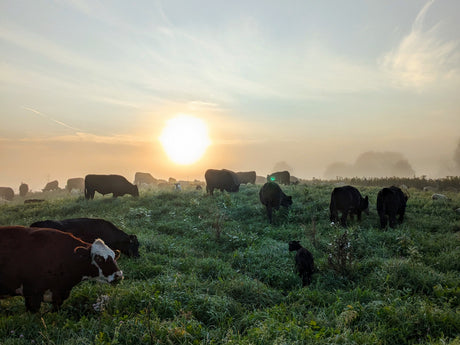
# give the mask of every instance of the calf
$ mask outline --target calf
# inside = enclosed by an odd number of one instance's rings
[[[334,222],[338,221],[338,214],[339,210],[342,213],[341,218],[341,225],[345,227],[348,214],[352,218],[354,214],[356,214],[359,222],[361,219],[361,213],[364,212],[369,215],[368,205],[369,207],[368,196],[363,198],[360,193],[355,187],[349,186],[335,187],[331,194],[330,209],[330,221]]]
[[[279,210],[280,206],[288,207],[292,205],[292,196],[287,196],[275,182],[266,182],[262,187],[259,193],[259,197],[262,204],[265,205],[267,211],[267,215],[270,223],[272,223],[272,209]]]
[[[76,237],[86,242],[92,243],[95,239],[100,238],[112,249],[120,251],[128,256],[139,257],[139,251],[138,253],[139,243],[137,237],[134,235],[129,235],[116,227],[115,225],[108,221],[103,219],[87,218],[75,218],[73,219],[66,219],[59,221],[51,220],[39,221],[29,225],[32,227],[51,228],[71,233]]]
[[[389,224],[391,228],[395,228],[397,223],[402,223],[404,216],[408,197],[404,194],[400,188],[393,186],[388,188],[384,188],[378,192],[377,199],[377,211],[379,215],[381,228],[385,228],[387,224],[387,215],[389,220]],[[397,221],[396,215],[400,215]]]
[[[0,227],[0,296],[15,296],[22,295],[25,299],[25,306],[28,311],[35,312],[39,310],[42,301],[51,302],[54,310],[58,309],[69,295],[73,287],[83,280],[92,279],[102,282],[115,283],[123,279],[123,273],[117,266],[115,254],[101,239],[96,239],[92,244],[81,241],[71,234],[54,229],[38,228],[30,228],[19,226]]]
[[[302,247],[299,241],[289,241],[289,251],[296,251],[295,260],[295,265],[297,273],[301,277],[302,281],[302,286],[305,287],[311,283],[312,275],[314,271],[314,259],[312,254],[306,248]]]

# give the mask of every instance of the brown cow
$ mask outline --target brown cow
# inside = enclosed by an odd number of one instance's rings
[[[48,182],[45,187],[46,188],[42,189],[43,192],[50,191],[59,190],[58,182],[57,180],[53,180],[55,181]]]
[[[66,187],[65,186],[66,191],[70,193],[73,189],[79,190],[79,191],[83,192],[85,187],[84,178],[78,177],[76,178],[70,178],[67,180]]]
[[[68,233],[53,229],[39,228],[30,228],[19,226],[0,227],[0,296],[24,296],[26,309],[32,312],[38,312],[42,301],[51,302],[55,310],[61,306],[64,300],[68,298],[72,288],[83,280],[92,279],[102,282],[115,283],[123,279],[123,272],[117,267],[115,253],[99,239],[95,240],[92,244],[84,242]]]

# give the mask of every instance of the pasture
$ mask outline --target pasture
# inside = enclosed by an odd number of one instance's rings
[[[0,225],[28,225],[38,220],[83,217],[105,218],[128,233],[138,235],[141,258],[120,257],[119,265],[126,276],[116,287],[85,281],[75,287],[59,312],[51,312],[51,305],[43,303],[39,315],[25,312],[23,297],[17,297],[0,300],[0,344],[343,344],[460,344],[460,212],[460,193],[446,192],[450,200],[431,200],[431,194],[411,187],[404,223],[395,228],[380,229],[375,204],[379,187],[358,187],[363,196],[369,195],[370,216],[363,215],[362,222],[351,221],[348,228],[330,225],[329,202],[333,184],[317,184],[281,187],[294,200],[291,209],[274,212],[273,224],[269,225],[265,210],[258,198],[259,186],[241,186],[238,193],[215,192],[213,197],[193,189],[173,191],[155,189],[141,192],[138,198],[127,196],[115,199],[98,195],[91,201],[61,192],[41,203],[28,205],[16,202],[0,206]],[[302,288],[301,280],[294,272],[294,252],[288,252],[288,243],[296,239],[314,255],[316,270],[310,286]]]

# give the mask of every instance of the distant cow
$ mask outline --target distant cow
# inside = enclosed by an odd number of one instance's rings
[[[248,172],[236,172],[236,174],[238,177],[240,184],[249,184],[247,183],[255,184],[256,178],[256,172],[254,171],[250,171]]]
[[[75,189],[83,192],[84,191],[85,181],[84,183],[84,178],[69,178],[67,181],[65,189],[66,189],[66,191],[70,193],[73,189]]]
[[[213,169],[209,169],[205,172],[206,188],[207,192],[213,195],[214,189],[220,189],[221,192],[225,191],[230,192],[238,192],[240,184],[239,180],[236,174],[232,171],[226,169],[218,170]]]
[[[25,197],[27,194],[29,190],[29,188],[27,184],[23,183],[21,183],[21,185],[19,187],[19,194],[21,197]]]
[[[91,174],[85,176],[85,199],[93,199],[96,191],[103,195],[112,193],[114,198],[128,194],[136,197],[139,196],[138,186],[132,184],[124,177],[120,175],[99,175]]]
[[[94,279],[102,282],[115,283],[123,278],[123,273],[117,266],[115,253],[100,239],[95,240],[92,244],[84,242],[68,233],[53,229],[31,228],[19,226],[0,227],[0,296],[24,296],[26,309],[32,312],[38,312],[42,301],[51,302],[55,310],[61,306],[64,300],[68,298],[72,288],[84,279]]]
[[[361,213],[364,212],[369,215],[368,205],[369,207],[368,196],[363,198],[358,190],[354,187],[346,185],[348,186],[338,187],[334,188],[331,194],[330,209],[330,219],[332,223],[338,221],[338,214],[339,210],[342,214],[341,219],[341,225],[345,227],[348,214],[352,218],[355,213],[359,221],[361,220]]]
[[[122,253],[128,256],[139,257],[139,251],[138,253],[139,243],[137,237],[134,235],[129,235],[124,232],[108,221],[103,219],[89,218],[76,218],[72,219],[66,219],[59,221],[51,220],[39,221],[30,225],[30,227],[51,228],[71,233],[85,242],[92,243],[95,239],[100,238],[113,250],[118,250]]]
[[[262,204],[266,207],[267,213],[268,218],[270,223],[272,223],[272,209],[279,210],[280,206],[288,207],[292,205],[292,197],[285,194],[281,189],[277,183],[273,182],[266,182],[262,187],[259,192],[259,197]]]
[[[2,198],[9,201],[13,200],[14,194],[14,190],[10,187],[0,187],[0,198]]]
[[[296,251],[295,260],[295,265],[297,273],[301,277],[302,281],[302,286],[308,286],[311,282],[312,276],[315,270],[314,267],[314,259],[312,254],[306,248],[302,247],[299,241],[289,241],[289,251]]]
[[[402,223],[404,216],[406,205],[408,198],[402,191],[399,187],[392,186],[388,188],[384,188],[378,192],[377,199],[377,210],[380,220],[380,224],[381,228],[385,228],[387,224],[387,215],[389,220],[389,224],[391,228],[395,228],[397,223]],[[399,215],[398,222],[396,218],[396,215]]]
[[[279,171],[281,172],[276,172],[269,175],[267,175],[267,181],[270,182],[275,182],[279,184],[291,185],[290,184],[290,173],[287,171]]]
[[[55,181],[48,182],[45,187],[45,188],[41,190],[44,192],[58,190],[59,190],[58,182],[57,180],[53,180]]]
[[[135,174],[134,183],[136,185],[139,187],[142,184],[146,184],[150,185],[151,184],[155,184],[157,180],[149,173],[140,172],[136,172]]]

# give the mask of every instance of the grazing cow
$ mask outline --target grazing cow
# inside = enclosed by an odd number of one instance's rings
[[[206,188],[208,194],[213,195],[214,189],[220,189],[221,193],[225,190],[228,192],[238,192],[240,184],[239,180],[236,174],[232,171],[226,169],[218,170],[213,169],[209,169],[205,172]]]
[[[437,193],[436,193],[434,194],[433,194],[431,198],[433,199],[431,200],[449,200],[449,199],[446,195]]]
[[[259,197],[262,204],[265,205],[267,211],[267,215],[270,223],[272,223],[272,209],[279,210],[280,206],[288,207],[292,205],[292,197],[285,194],[284,193],[279,186],[279,185],[274,182],[266,182],[262,187],[259,192]]]
[[[255,184],[256,180],[256,172],[254,171],[251,171],[247,172],[236,172],[236,176],[237,175],[240,182],[240,184],[249,184],[247,183]]]
[[[399,187],[392,186],[388,188],[384,188],[379,191],[377,197],[377,210],[380,220],[380,224],[381,228],[385,228],[387,224],[387,215],[389,220],[389,224],[391,228],[395,228],[397,223],[398,222],[401,224],[403,220],[407,202],[408,198]],[[398,221],[396,219],[396,215],[399,215]]]
[[[21,197],[25,197],[27,194],[29,190],[29,188],[27,184],[23,183],[21,183],[21,185],[19,187],[19,194]]]
[[[349,214],[352,219],[354,214],[356,214],[359,222],[361,219],[361,213],[364,212],[369,215],[368,205],[369,207],[368,196],[363,198],[358,190],[354,187],[346,185],[348,186],[337,187],[333,190],[331,194],[330,209],[330,219],[332,223],[338,221],[338,214],[339,210],[342,214],[341,219],[341,225],[346,227],[346,221]]]
[[[138,187],[142,184],[146,184],[148,185],[155,184],[157,181],[150,173],[138,172],[135,173],[134,184],[138,186]]]
[[[67,181],[66,188],[65,186],[66,191],[70,193],[71,191],[75,189],[80,191],[83,192],[85,187],[84,188],[85,185],[84,178],[69,178]]]
[[[138,253],[139,243],[137,237],[134,235],[129,235],[124,232],[108,221],[103,219],[89,218],[75,218],[73,219],[66,219],[59,221],[51,220],[39,221],[30,225],[30,227],[38,228],[51,228],[71,233],[85,242],[92,243],[95,239],[100,238],[113,250],[118,250],[122,253],[128,256],[139,257],[139,251]]]
[[[14,190],[10,187],[0,187],[0,198],[10,201],[12,201],[14,196]]]
[[[72,288],[83,280],[92,279],[103,282],[115,283],[123,279],[123,273],[117,266],[115,253],[100,239],[96,239],[92,244],[81,241],[71,234],[54,229],[38,228],[30,228],[19,226],[0,227],[0,296],[15,296],[22,295],[25,299],[25,306],[28,311],[38,312],[42,301],[52,302],[54,311],[60,308],[64,300],[68,298]]]
[[[279,171],[281,172],[276,172],[269,175],[267,175],[267,181],[270,182],[275,182],[281,184],[290,185],[290,173],[287,171]]]
[[[55,181],[48,182],[45,187],[45,188],[41,190],[44,192],[58,190],[59,190],[58,182],[57,180],[53,180]]]
[[[96,191],[104,195],[112,193],[114,198],[125,195],[125,194],[129,194],[135,197],[139,196],[139,192],[137,186],[130,183],[125,177],[118,175],[100,175],[90,174],[85,176],[85,199],[93,199]]]
[[[302,286],[305,287],[311,283],[312,275],[315,271],[314,266],[314,259],[312,254],[306,248],[302,247],[299,241],[289,241],[289,251],[296,251],[295,260],[295,265],[297,273],[301,277],[302,281]]]

